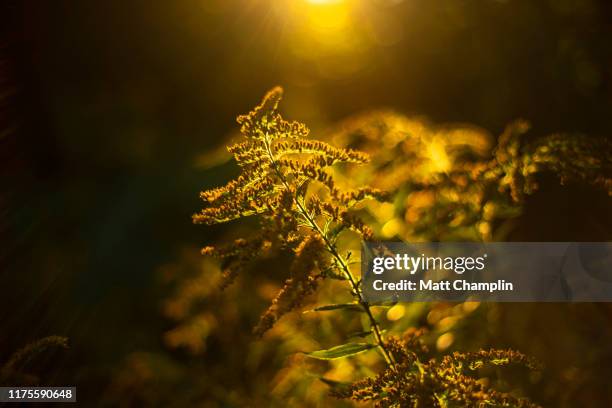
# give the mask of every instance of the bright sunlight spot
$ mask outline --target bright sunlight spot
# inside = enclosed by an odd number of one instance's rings
[[[345,0],[307,0],[308,3],[315,4],[323,5],[330,4],[336,4],[341,3]]]

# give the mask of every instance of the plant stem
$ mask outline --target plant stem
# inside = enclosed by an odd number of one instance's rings
[[[357,282],[346,262],[338,252],[336,246],[329,239],[299,200],[292,194],[293,200],[300,213],[308,223],[310,228],[318,234],[324,242],[327,250],[333,257],[343,273],[349,281],[352,287],[352,291],[358,302],[368,317],[371,329],[374,335],[376,343],[380,350],[386,362],[389,366],[394,367],[394,360],[392,355],[386,348],[379,325],[372,313],[369,303],[365,300]],[[286,189],[291,193],[291,189],[289,184],[285,177],[279,169],[274,156],[271,150],[267,134],[264,139],[264,143],[271,162],[272,167]]]

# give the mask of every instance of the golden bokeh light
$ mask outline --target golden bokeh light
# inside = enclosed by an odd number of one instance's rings
[[[455,340],[455,337],[453,333],[449,332],[441,335],[436,341],[436,347],[439,351],[443,351],[447,349],[452,345]]]
[[[308,3],[316,5],[329,5],[342,3],[346,2],[343,0],[306,0]]]
[[[361,2],[354,0],[302,0],[275,3],[274,8],[278,18],[283,24],[283,43],[299,62],[314,65],[319,76],[331,79],[349,78],[365,71],[377,61],[373,54],[375,48],[393,44],[401,39],[402,30],[394,21],[391,7],[383,7],[375,2]]]
[[[400,319],[405,315],[405,310],[406,312],[405,306],[400,304],[397,304],[390,308],[387,312],[387,319],[390,321],[396,321]]]

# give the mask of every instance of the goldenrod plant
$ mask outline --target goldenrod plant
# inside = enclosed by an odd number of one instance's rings
[[[355,312],[365,317],[363,331],[356,336],[366,340],[346,343],[325,349],[305,352],[308,357],[321,360],[337,360],[374,350],[378,351],[386,367],[379,375],[347,386],[322,379],[332,386],[334,396],[359,400],[374,400],[378,406],[423,406],[446,407],[499,406],[536,406],[507,393],[497,392],[477,381],[478,368],[484,364],[503,365],[520,362],[530,368],[536,367],[522,354],[509,350],[481,351],[475,354],[456,354],[445,356],[440,362],[427,358],[417,336],[410,330],[406,339],[387,338],[372,309],[379,306],[371,304],[363,297],[360,277],[353,269],[357,256],[341,242],[345,235],[355,235],[361,239],[373,239],[373,232],[354,212],[355,206],[365,200],[383,200],[388,196],[383,191],[367,187],[352,189],[338,186],[331,170],[332,166],[345,163],[366,164],[369,156],[351,149],[335,147],[320,141],[307,140],[308,130],[302,123],[285,121],[278,110],[283,91],[275,87],[253,111],[237,118],[246,141],[228,147],[242,171],[239,176],[222,187],[202,192],[203,210],[193,216],[193,222],[210,225],[257,215],[261,224],[259,233],[252,237],[238,239],[228,245],[204,248],[201,253],[219,258],[222,262],[224,280],[222,286],[229,284],[249,262],[276,251],[291,251],[294,255],[287,280],[254,329],[255,335],[262,336],[285,314],[298,307],[326,280],[344,281],[353,298],[352,302],[315,306],[314,312],[332,311]]]
[[[395,238],[408,241],[503,241],[512,226],[512,220],[520,215],[527,196],[538,190],[542,175],[551,174],[563,184],[576,183],[593,186],[612,196],[612,143],[606,139],[577,134],[560,133],[538,137],[530,133],[530,122],[519,120],[510,123],[496,141],[485,131],[476,127],[463,125],[436,126],[421,118],[410,118],[392,111],[374,111],[352,117],[340,123],[327,137],[340,145],[350,145],[367,151],[373,159],[366,170],[343,169],[342,176],[349,178],[362,178],[364,172],[374,187],[393,191],[393,203],[372,203],[368,207],[372,216],[369,224],[380,226],[375,231],[378,237],[388,239]]]
[[[223,187],[200,193],[206,207],[193,217],[194,222],[212,224],[258,214],[262,223],[260,234],[247,240],[242,238],[225,247],[205,247],[202,254],[218,256],[226,262],[225,277],[231,281],[245,262],[275,248],[291,248],[295,253],[295,259],[291,267],[291,276],[255,329],[257,334],[263,334],[285,313],[300,305],[305,296],[313,292],[323,278],[348,280],[356,300],[355,304],[333,305],[334,309],[361,308],[368,315],[377,346],[390,363],[391,358],[386,351],[379,327],[372,315],[369,304],[363,299],[358,281],[349,267],[351,253],[341,254],[337,246],[338,237],[348,229],[367,239],[372,237],[371,230],[350,213],[351,206],[368,197],[382,197],[383,192],[365,187],[352,191],[343,191],[336,187],[334,179],[325,169],[337,163],[366,163],[368,155],[348,149],[338,149],[324,142],[304,140],[309,131],[302,123],[284,121],[277,110],[283,91],[276,87],[266,95],[260,105],[247,115],[237,117],[247,141],[228,147],[243,170],[240,176]],[[366,343],[333,350],[334,355],[357,354],[374,346]],[[325,356],[325,352],[314,355]],[[317,189],[320,185],[326,189]]]
[[[374,401],[376,406],[385,407],[538,407],[526,399],[516,398],[506,393],[502,393],[490,388],[473,376],[476,371],[486,365],[497,366],[522,365],[534,370],[539,369],[539,363],[518,352],[511,350],[481,350],[477,352],[465,353],[457,352],[444,356],[439,360],[435,358],[427,358],[428,350],[419,337],[419,331],[412,331],[407,333],[404,339],[392,338],[388,339],[387,346],[397,363],[371,379],[370,377],[346,386],[338,385],[331,394],[341,398],[351,398],[358,401]]]

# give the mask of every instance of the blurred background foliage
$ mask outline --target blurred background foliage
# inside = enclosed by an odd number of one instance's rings
[[[2,12],[1,108],[0,277],[0,366],[24,345],[51,334],[69,337],[69,351],[58,350],[28,371],[46,385],[76,385],[83,404],[118,406],[323,406],[347,404],[331,400],[319,376],[343,382],[372,373],[365,370],[373,361],[312,362],[295,353],[340,344],[357,325],[354,316],[297,312],[287,316],[262,340],[255,339],[250,331],[287,274],[286,258],[263,259],[222,293],[216,289],[218,265],[199,255],[199,247],[249,234],[257,225],[248,221],[206,228],[192,225],[190,215],[200,207],[197,191],[223,184],[238,173],[224,148],[236,135],[235,116],[248,110],[276,83],[285,87],[284,116],[307,123],[316,135],[336,144],[359,147],[373,155],[373,165],[359,170],[340,169],[339,176],[398,192],[393,202],[363,209],[379,237],[413,239],[495,239],[533,241],[610,241],[612,228],[611,198],[600,188],[572,179],[561,185],[555,170],[537,176],[538,190],[515,203],[504,192],[476,218],[448,208],[469,204],[480,184],[465,182],[470,195],[427,189],[454,168],[489,159],[503,130],[520,117],[532,123],[524,138],[527,144],[556,133],[592,138],[610,138],[612,103],[612,4],[603,0],[330,0],[224,0],[44,2],[4,1]],[[607,380],[612,376],[611,307],[607,304],[467,304],[402,304],[378,311],[384,326],[397,333],[413,327],[427,326],[429,346],[440,352],[512,347],[540,359],[547,367],[540,373],[484,373],[500,389],[515,390],[546,406],[611,406],[612,396]],[[349,295],[331,285],[318,293],[312,303],[346,300]],[[376,355],[362,354],[359,359],[375,359]]]

